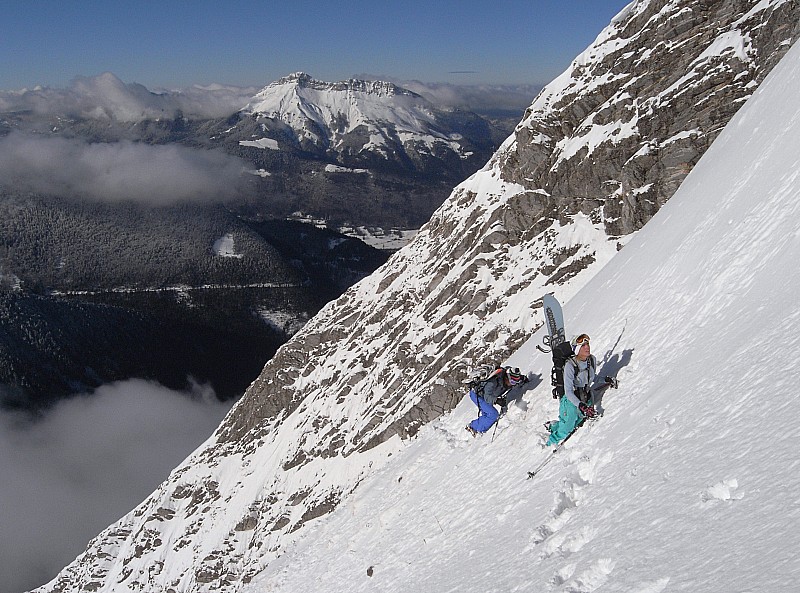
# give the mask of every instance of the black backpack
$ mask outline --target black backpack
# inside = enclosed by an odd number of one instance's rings
[[[571,342],[563,342],[552,349],[553,367],[551,373],[552,394],[555,400],[563,396],[565,392],[563,375],[566,362],[574,356]],[[590,356],[589,364],[594,372],[594,359]],[[575,377],[577,377],[579,370],[577,364],[575,366]],[[581,397],[582,401],[585,398]]]
[[[555,400],[563,396],[565,392],[563,376],[564,367],[567,360],[574,355],[570,342],[566,341],[552,348],[552,353],[553,367],[551,373],[552,395]]]

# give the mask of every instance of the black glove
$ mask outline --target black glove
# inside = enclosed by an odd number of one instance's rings
[[[586,418],[593,418],[597,415],[594,406],[590,406],[582,403],[578,406],[580,411]]]
[[[503,408],[507,406],[507,399],[505,395],[502,395],[496,399],[495,404]]]
[[[615,389],[617,389],[619,384],[617,379],[614,378],[606,375],[605,379],[605,383]]]

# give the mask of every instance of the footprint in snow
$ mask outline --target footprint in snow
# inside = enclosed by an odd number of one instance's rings
[[[572,576],[577,568],[577,564],[572,563],[566,565],[557,571],[550,581],[551,584],[557,586],[561,585],[568,581]]]
[[[557,555],[563,557],[567,557],[574,553],[579,552],[587,544],[593,540],[597,533],[597,529],[590,526],[584,526],[573,533],[567,534],[557,534],[548,539],[545,544],[540,559],[545,559]]]
[[[616,563],[612,560],[603,558],[595,561],[589,567],[574,578],[570,579],[565,585],[564,590],[568,593],[589,593],[603,586],[607,581]]]
[[[555,536],[570,520],[576,511],[577,501],[580,497],[581,487],[573,484],[567,488],[559,491],[555,495],[554,505],[550,512],[548,520],[534,530],[531,538],[531,542],[525,551],[530,551],[533,547],[546,541]],[[564,537],[558,539],[559,544]],[[545,553],[546,556],[551,554]]]
[[[715,500],[727,501],[734,500],[740,500],[744,498],[744,493],[738,490],[738,481],[735,479],[729,479],[717,483],[707,488],[701,495],[701,501],[706,504]]]
[[[579,463],[577,470],[577,476],[574,483],[582,486],[589,485],[593,483],[600,468],[610,463],[613,458],[613,453],[609,452],[604,454],[598,454],[591,457],[584,456]]]
[[[472,442],[475,438],[467,431],[465,427],[455,428],[441,424],[432,423],[433,431],[433,435],[444,440],[447,444],[457,448],[463,447]]]

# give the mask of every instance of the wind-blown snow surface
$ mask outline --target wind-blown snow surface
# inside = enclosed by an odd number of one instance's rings
[[[450,414],[428,426],[373,477],[367,479],[343,506],[304,531],[302,538],[243,591],[603,591],[649,593],[664,591],[797,591],[800,587],[800,447],[800,428],[794,416],[800,368],[792,362],[800,344],[800,105],[800,47],[794,47],[718,138],[675,195],[631,242],[564,307],[568,331],[588,331],[603,374],[617,374],[622,385],[603,397],[604,418],[578,432],[539,476],[527,481],[525,473],[544,459],[542,422],[557,413],[546,382],[526,391],[502,421],[493,442],[489,434],[473,441],[462,428],[475,412],[465,401]],[[549,358],[535,351],[540,331],[509,360],[547,378]]]

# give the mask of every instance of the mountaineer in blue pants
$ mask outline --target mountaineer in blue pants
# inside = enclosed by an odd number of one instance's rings
[[[478,417],[465,427],[473,436],[488,431],[497,421],[500,415],[494,404],[505,406],[505,394],[516,385],[527,382],[527,378],[521,374],[518,368],[511,369],[499,366],[495,368],[485,365],[475,371],[465,382],[469,384],[471,388],[469,394],[471,400],[478,407],[479,413]]]
[[[483,397],[478,395],[474,389],[471,389],[469,393],[470,399],[475,403],[479,410],[478,418],[472,421],[467,427],[473,434],[486,432],[499,418],[499,411]]]

